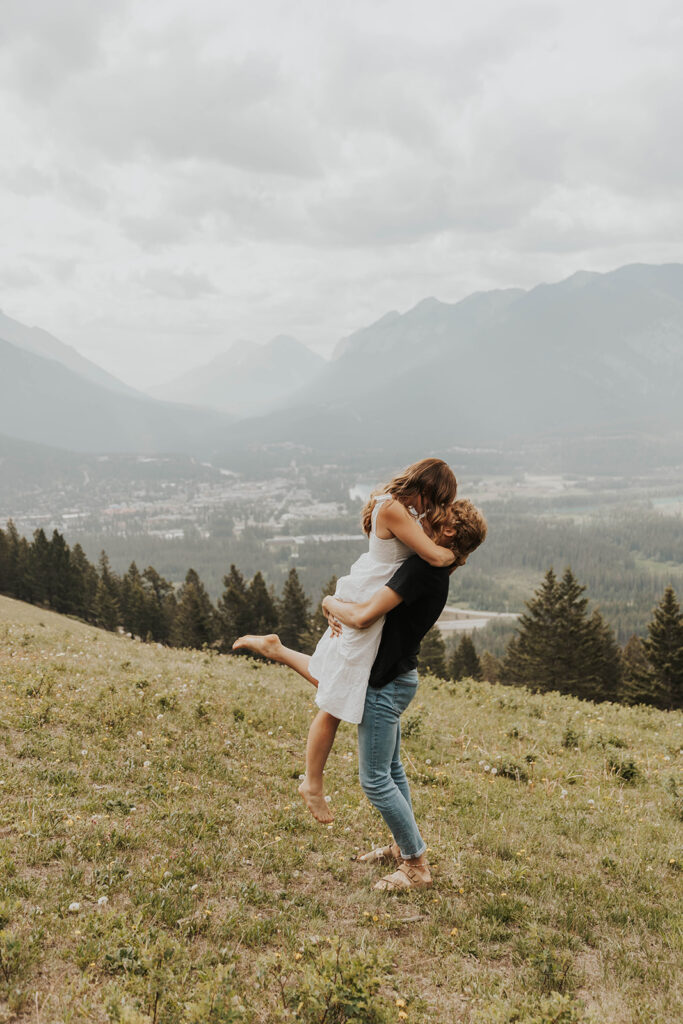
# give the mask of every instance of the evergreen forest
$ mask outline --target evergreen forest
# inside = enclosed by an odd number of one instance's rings
[[[223,593],[215,604],[195,568],[187,569],[181,586],[175,586],[150,565],[141,571],[134,561],[121,575],[114,571],[104,550],[94,566],[78,543],[71,548],[56,529],[49,540],[42,528],[36,531],[31,541],[20,535],[11,520],[0,534],[0,593],[111,630],[118,630],[147,641],[183,648],[211,648],[227,654],[238,635],[277,632],[287,646],[311,653],[326,624],[319,607],[307,594],[295,568],[290,568],[279,595],[258,570],[249,580],[234,563],[223,577]],[[420,669],[442,679],[484,679],[539,692],[554,691],[587,699],[651,705],[665,709],[683,708],[683,615],[673,586],[666,586],[652,613],[645,638],[633,634],[621,648],[612,627],[597,608],[590,609],[586,588],[568,567],[560,577],[548,568],[501,658],[486,649],[478,653],[473,638],[465,634],[450,652],[436,626],[425,636],[420,653]],[[334,591],[334,576],[325,586],[319,598]]]

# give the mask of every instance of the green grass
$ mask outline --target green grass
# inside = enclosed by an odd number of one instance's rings
[[[426,678],[406,718],[411,724],[403,746],[419,822],[429,844],[435,879],[434,889],[398,895],[372,891],[381,870],[356,863],[354,855],[386,840],[384,826],[358,787],[355,731],[342,726],[326,777],[337,819],[331,829],[315,823],[296,795],[313,692],[287,670],[251,661],[145,645],[0,597],[0,1021],[181,1023],[190,1022],[463,1022],[467,1023],[678,1022],[682,1015],[682,715],[599,704],[476,683],[447,684]]]

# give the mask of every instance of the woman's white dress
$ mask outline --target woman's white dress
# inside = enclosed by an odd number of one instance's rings
[[[361,630],[343,626],[341,637],[334,637],[328,628],[318,643],[309,663],[309,672],[318,682],[316,701],[319,708],[340,719],[353,723],[361,723],[369,675],[379,647],[384,621],[382,617],[369,627]],[[381,504],[393,496],[388,494],[378,496],[372,514],[372,521],[368,550],[352,565],[349,574],[338,579],[334,596],[343,601],[364,602],[385,585],[405,559],[414,552],[397,538],[383,539],[376,535],[376,519]]]

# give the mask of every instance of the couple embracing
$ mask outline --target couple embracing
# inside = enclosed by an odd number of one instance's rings
[[[359,857],[365,863],[388,863],[395,869],[374,886],[388,891],[431,885],[426,846],[415,820],[408,781],[400,757],[400,717],[414,697],[418,686],[417,663],[420,642],[439,617],[447,600],[450,576],[486,538],[486,523],[481,513],[468,500],[456,500],[457,484],[452,470],[440,459],[423,459],[372,493],[363,510],[363,525],[370,547],[338,582],[335,595],[324,598],[322,606],[329,625],[311,656],[284,647],[276,635],[240,637],[233,649],[249,649],[295,670],[317,688],[316,702],[319,710],[310,727],[306,752],[306,773],[299,791],[308,809],[321,823],[334,820],[323,791],[323,771],[341,719],[358,725],[359,776],[363,791],[382,816],[392,835],[392,844]]]

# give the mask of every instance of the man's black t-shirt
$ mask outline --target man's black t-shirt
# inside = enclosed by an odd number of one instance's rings
[[[402,597],[402,602],[387,614],[377,655],[369,677],[369,685],[374,688],[382,688],[398,676],[415,668],[421,640],[436,621],[444,607],[448,596],[450,569],[431,566],[417,555],[413,555],[404,562],[386,585]]]

